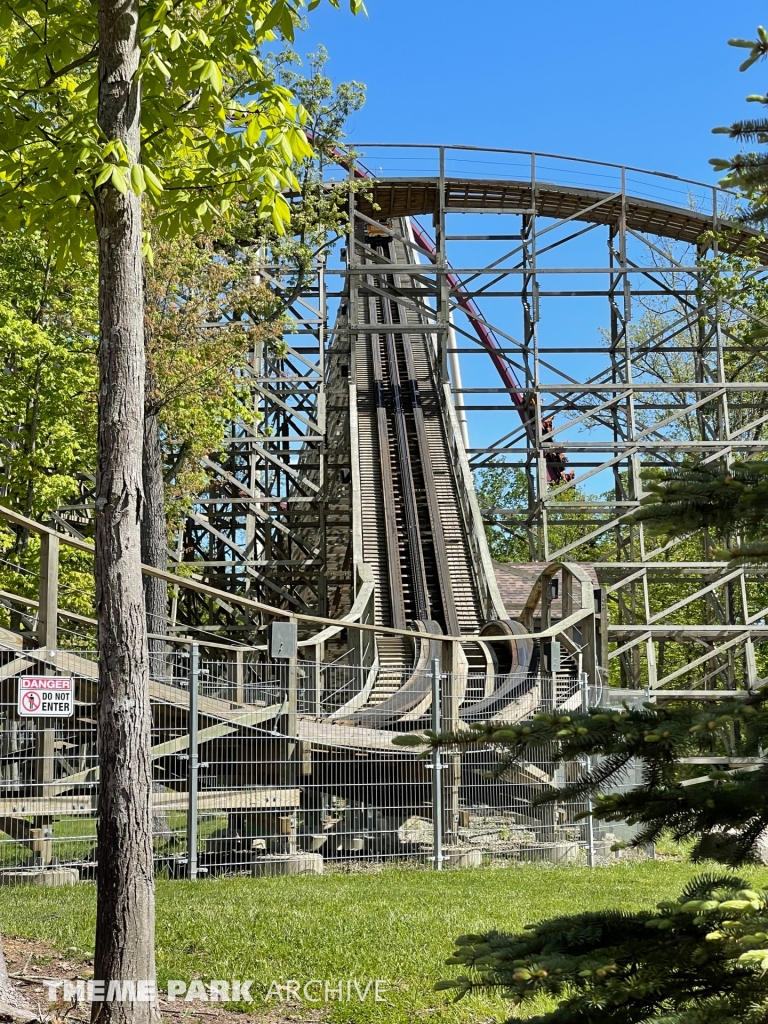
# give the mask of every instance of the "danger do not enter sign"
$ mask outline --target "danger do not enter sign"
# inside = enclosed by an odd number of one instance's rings
[[[20,716],[31,717],[71,717],[74,712],[74,680],[69,677],[22,676],[19,681],[18,698],[18,712]]]

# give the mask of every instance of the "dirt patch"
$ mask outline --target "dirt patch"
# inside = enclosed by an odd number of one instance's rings
[[[87,980],[93,977],[93,959],[87,952],[73,947],[60,952],[44,941],[3,935],[3,946],[9,973],[41,1020],[77,1024],[89,1024],[91,1006],[87,1003],[49,1003],[46,989],[42,984],[44,980]],[[262,1007],[253,1012],[240,1012],[200,1000],[169,999],[161,993],[160,1002],[162,1018],[169,1024],[243,1024],[250,1020],[265,1024],[322,1024],[329,1014],[326,1009],[313,1009],[277,1003],[266,1009]]]

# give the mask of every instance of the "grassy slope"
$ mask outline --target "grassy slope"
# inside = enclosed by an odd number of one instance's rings
[[[391,986],[386,1004],[350,1002],[331,1006],[332,1021],[376,1021],[397,1024],[427,1016],[441,1023],[504,1017],[506,1006],[500,998],[472,998],[453,1006],[430,988],[435,981],[451,972],[443,964],[456,934],[492,928],[517,929],[530,922],[564,913],[620,906],[628,910],[654,906],[659,900],[675,895],[696,870],[684,862],[649,862],[603,869],[521,867],[435,874],[418,871],[388,870],[379,874],[336,874],[323,877],[215,880],[196,883],[158,881],[157,936],[159,983],[171,978],[255,979],[265,993],[271,981],[323,979],[385,979]],[[0,925],[5,933],[48,940],[59,948],[92,949],[96,890],[87,884],[59,890],[21,888],[0,890]],[[749,872],[756,884],[768,885],[768,872]]]

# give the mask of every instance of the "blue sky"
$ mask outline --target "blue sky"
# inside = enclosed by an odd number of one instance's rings
[[[707,158],[728,152],[728,141],[711,135],[711,128],[757,111],[742,101],[747,94],[768,90],[768,67],[759,64],[743,75],[736,69],[745,53],[726,46],[729,36],[754,37],[756,25],[768,20],[768,6],[755,0],[741,0],[733,6],[710,0],[583,0],[579,4],[556,0],[523,3],[511,0],[366,0],[370,17],[353,17],[326,4],[311,14],[310,30],[296,41],[302,54],[321,41],[330,52],[329,71],[337,81],[354,78],[368,85],[367,105],[354,119],[351,135],[358,139],[397,142],[438,142],[534,149],[635,165],[713,181]]]
[[[310,28],[296,43],[302,55],[322,42],[330,53],[329,73],[337,81],[356,79],[368,87],[368,102],[348,126],[351,141],[459,144],[532,150],[647,168],[714,184],[718,180],[707,160],[733,152],[731,141],[711,134],[712,127],[759,113],[755,106],[744,102],[747,94],[768,91],[768,66],[760,63],[742,75],[737,69],[747,52],[727,46],[729,37],[755,37],[757,24],[768,21],[768,4],[747,0],[731,5],[705,0],[584,0],[579,4],[557,0],[521,3],[514,0],[366,0],[370,16],[354,18],[325,4],[310,15]],[[543,300],[539,333],[543,345],[570,345],[576,354],[552,356],[559,367],[581,380],[596,372],[604,357],[581,352],[605,344],[600,332],[608,323],[607,305],[603,299]],[[511,413],[468,413],[472,446],[485,446],[518,423]],[[521,330],[519,301],[482,303],[483,314],[495,325],[519,337]],[[483,354],[460,356],[464,387],[495,386],[498,382]],[[365,164],[379,174],[436,173],[436,167],[407,167],[405,161],[385,168],[369,147],[362,146]],[[602,265],[606,244],[602,235],[584,242],[586,266]],[[687,185],[665,182],[671,190],[651,197],[685,206],[689,198]],[[487,262],[487,253],[471,251],[450,257]],[[538,177],[553,181],[551,161],[542,160]],[[609,188],[609,182],[598,179],[572,182]],[[503,230],[504,224],[494,226],[482,217],[484,230]],[[601,478],[590,482],[600,490],[611,484]],[[586,255],[589,244],[599,247],[599,254]],[[480,230],[467,216],[465,227]]]

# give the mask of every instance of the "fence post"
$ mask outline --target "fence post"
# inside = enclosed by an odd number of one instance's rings
[[[439,748],[434,748],[432,756],[432,805],[433,827],[433,857],[435,870],[441,870],[443,859],[443,819],[442,796],[442,765],[441,752]],[[432,728],[434,732],[439,734],[442,730],[441,715],[441,678],[440,663],[438,659],[434,659],[432,665]]]
[[[457,641],[444,641],[441,645],[442,651],[441,670],[441,700],[440,704],[441,730],[455,732],[460,727],[459,708],[459,694],[461,690],[460,675],[465,674],[467,665],[462,653],[461,644]],[[448,756],[441,766],[443,783],[443,843],[448,843],[449,847],[458,842],[459,808],[459,796],[461,780],[461,754],[453,753]],[[444,855],[444,860],[450,860],[450,854]]]
[[[37,629],[37,642],[39,647],[54,651],[57,647],[57,624],[59,557],[59,538],[51,533],[41,533],[38,622]]]
[[[275,622],[270,625],[269,638],[269,653],[279,671],[282,706],[280,717],[276,724],[278,732],[285,738],[280,742],[280,785],[288,787],[295,787],[297,783],[297,768],[296,759],[298,751],[297,745],[298,717],[298,678],[297,645],[298,623],[294,617],[289,617],[288,622]]]
[[[588,815],[586,820],[587,826],[587,861],[590,868],[595,866],[594,820],[593,817],[593,803],[591,795],[587,795],[587,805]],[[582,709],[584,712],[588,711],[589,705],[589,676],[585,673],[580,671],[580,679],[582,691]],[[591,759],[588,755],[586,758],[586,767],[588,773],[591,769]]]
[[[235,702],[241,705],[245,704],[244,667],[244,651],[240,648],[235,649]]]
[[[40,550],[39,601],[36,639],[38,647],[54,652],[57,648],[59,555],[60,547],[59,538],[53,534],[44,532],[40,536]],[[48,727],[42,722],[37,722],[35,746],[37,794],[40,798],[47,798],[50,794],[50,785],[54,780],[55,748],[55,729]]]
[[[286,734],[289,738],[286,744],[286,784],[292,787],[297,786],[297,766],[296,762],[298,751],[297,737],[298,733],[298,675],[297,650],[294,640],[294,645],[291,650],[291,655],[287,660],[287,704],[284,722]],[[298,624],[296,619],[290,617],[289,621],[296,633]]]
[[[187,828],[187,844],[188,876],[190,880],[196,881],[198,872],[198,777],[199,771],[198,748],[198,698],[199,676],[199,647],[197,643],[191,643],[189,650],[190,663],[189,670],[189,782]]]

